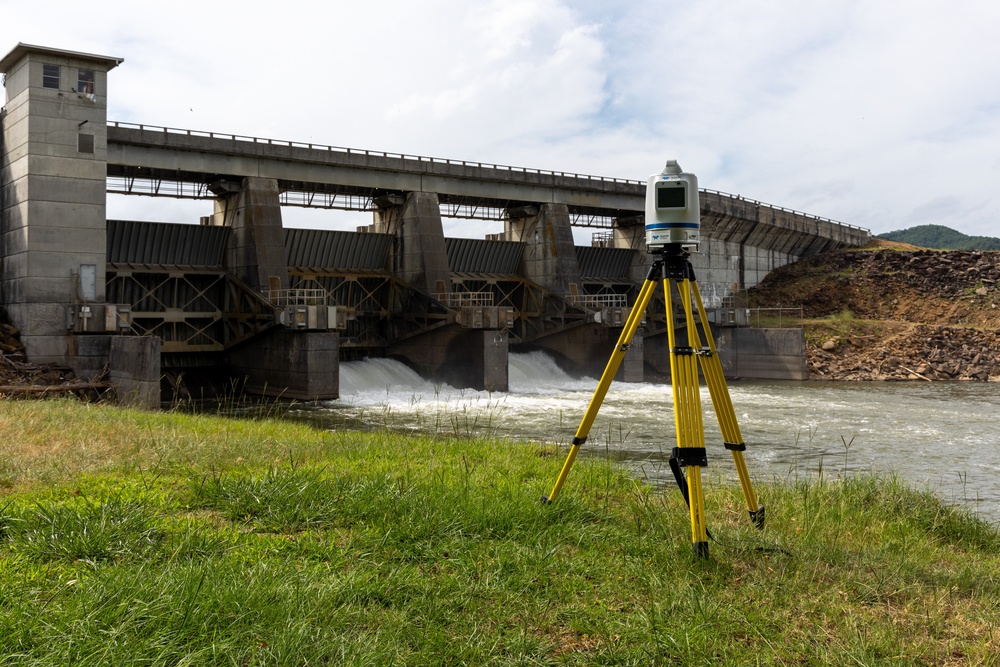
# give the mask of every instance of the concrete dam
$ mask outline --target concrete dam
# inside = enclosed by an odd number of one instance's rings
[[[108,75],[123,59],[20,44],[1,59],[7,101],[0,115],[0,306],[20,333],[31,361],[67,365],[83,378],[107,371],[120,396],[147,405],[159,404],[161,378],[175,378],[186,369],[209,369],[239,381],[248,391],[312,400],[339,396],[339,360],[381,356],[401,359],[423,375],[465,387],[506,391],[508,351],[544,349],[567,368],[600,373],[650,265],[644,233],[645,182],[107,121]],[[797,377],[804,372],[800,334],[749,328],[731,298],[783,264],[830,249],[867,244],[871,234],[862,228],[710,190],[701,190],[702,246],[691,259],[711,313],[728,374],[743,377]],[[106,219],[106,194],[204,199],[207,214],[186,224]],[[663,301],[650,308],[619,377],[635,382],[669,372]],[[290,205],[367,212],[372,221],[353,232],[285,228],[281,211]],[[483,239],[446,238],[443,218],[493,219],[504,230]],[[592,245],[575,246],[573,227],[594,228]]]

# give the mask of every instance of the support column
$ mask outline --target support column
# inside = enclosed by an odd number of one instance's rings
[[[375,220],[375,232],[393,234],[395,239],[391,262],[394,274],[420,291],[432,297],[449,292],[451,285],[446,246],[437,193],[419,192],[409,192],[404,196],[391,196],[379,198],[376,202],[378,208]]]
[[[577,290],[582,281],[574,243],[568,210],[566,204],[544,204],[537,206],[508,209],[505,224],[506,239],[523,242],[527,245],[521,259],[520,271],[523,276],[556,294],[566,296]]]
[[[481,354],[482,363],[481,382],[477,383],[482,390],[505,392],[509,391],[509,354],[508,339],[506,330],[488,330],[480,332],[482,337],[478,342],[476,352]],[[477,368],[473,367],[469,369],[471,373],[476,373]]]
[[[629,275],[631,281],[638,284],[643,283],[654,258],[647,251],[645,232],[644,218],[639,215],[626,218],[620,218],[616,220],[613,229],[613,247],[629,249],[636,251]]]
[[[509,391],[508,362],[508,338],[506,330],[480,330],[464,329],[454,326],[442,329],[396,343],[387,348],[387,353],[392,357],[403,360],[421,375],[460,388],[469,388],[481,391]]]
[[[644,381],[644,341],[641,327],[632,339],[628,353],[624,357],[615,379],[621,382],[632,382],[636,383]]]
[[[161,400],[160,383],[161,368],[160,357],[162,342],[160,338],[152,336],[111,336],[109,359],[108,363],[110,380],[115,390],[118,402],[125,405],[152,410],[159,409]]]
[[[226,225],[233,228],[232,245],[227,250],[227,268],[250,287],[258,291],[288,289],[287,257],[285,248],[277,180],[250,177],[243,179],[239,192],[216,200],[216,217],[222,216]]]
[[[256,394],[304,400],[323,400],[339,398],[339,333],[308,331],[293,331],[278,329],[262,334],[228,353],[232,377],[238,382],[242,382],[245,391]]]
[[[629,271],[629,278],[633,283],[642,284],[648,274],[653,257],[647,250],[643,215],[616,219],[613,229],[613,247],[630,249],[635,251]],[[629,353],[625,357],[616,379],[625,382],[643,382],[645,378],[645,349],[644,328],[640,327],[633,339]]]

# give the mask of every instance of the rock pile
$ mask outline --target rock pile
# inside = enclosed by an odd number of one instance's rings
[[[807,363],[811,376],[821,379],[854,380],[931,380],[1000,381],[1000,331],[985,331],[963,327],[918,325],[905,332],[881,341],[862,338],[849,338],[845,340],[827,339],[821,346],[808,346]]]
[[[1000,252],[966,251],[956,251],[944,252],[927,250],[911,252],[883,250],[862,254],[857,268],[863,275],[877,276],[889,286],[906,286],[920,293],[948,298],[979,296],[985,297],[996,288],[1000,275]]]
[[[941,321],[941,314],[934,310],[920,310],[922,305],[939,306],[941,301],[998,311],[995,315],[1000,316],[1000,291],[997,287],[1000,276],[1000,252],[968,251],[903,251],[882,249],[870,251],[844,250],[821,254],[777,269],[766,276],[760,285],[750,290],[751,306],[803,306],[805,317],[825,317],[849,309],[855,316],[871,319],[893,319],[929,323]],[[934,303],[924,304],[912,301],[919,297],[931,298]]]
[[[813,320],[807,326],[807,360],[811,377],[818,379],[857,380],[1000,380],[1000,252],[869,249],[828,252],[775,270],[750,292],[750,307],[801,306],[805,317]]]

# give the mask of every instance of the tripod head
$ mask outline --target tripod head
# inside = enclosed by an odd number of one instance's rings
[[[646,241],[649,252],[656,253],[671,245],[697,250],[700,243],[700,208],[697,178],[694,174],[684,173],[676,160],[668,160],[663,171],[648,178],[645,202],[645,221]]]

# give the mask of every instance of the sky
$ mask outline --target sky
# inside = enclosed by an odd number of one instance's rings
[[[46,0],[44,6],[19,0],[0,0],[0,51],[6,53],[19,42],[124,58],[109,75],[108,120],[641,180],[675,158],[702,186],[866,228],[877,234],[924,224],[942,224],[970,235],[1000,236],[1000,4],[994,0],[810,0],[611,1],[607,0],[397,0],[208,3],[177,0],[167,3]],[[210,203],[160,198],[109,196],[108,217],[193,222],[212,211]],[[287,226],[353,226],[370,222],[370,214],[285,210]],[[474,236],[497,227],[445,219],[446,236]]]

